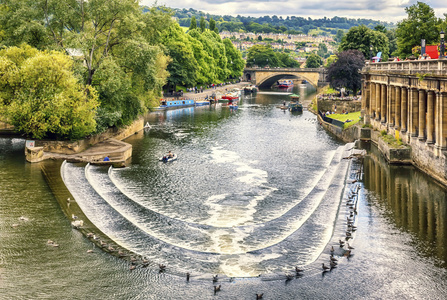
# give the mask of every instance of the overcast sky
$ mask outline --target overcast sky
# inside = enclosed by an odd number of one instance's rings
[[[158,0],[158,4],[174,8],[191,8],[212,14],[219,15],[237,15],[257,17],[266,15],[311,17],[313,19],[326,17],[330,18],[335,16],[351,18],[362,18],[386,21],[394,23],[406,18],[405,8],[417,2],[416,0],[324,0],[220,0]],[[437,17],[443,17],[443,13],[447,13],[447,0],[439,0],[423,1],[435,10]],[[154,4],[154,0],[140,0],[141,4],[150,6]]]

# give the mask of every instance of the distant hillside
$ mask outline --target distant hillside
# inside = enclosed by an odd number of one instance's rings
[[[260,32],[268,33],[272,32],[279,33],[286,33],[295,34],[302,33],[307,34],[311,31],[318,30],[323,35],[335,35],[340,29],[345,31],[355,26],[364,25],[372,29],[378,25],[382,25],[386,28],[393,28],[396,26],[392,23],[368,19],[350,19],[343,17],[339,17],[315,19],[293,16],[284,18],[275,16],[252,17],[236,16],[225,16],[213,15],[192,9],[174,9],[175,16],[181,26],[189,27],[192,15],[196,17],[197,21],[203,16],[207,20],[214,19],[220,31],[226,31],[237,32],[240,30],[247,32],[262,33]]]

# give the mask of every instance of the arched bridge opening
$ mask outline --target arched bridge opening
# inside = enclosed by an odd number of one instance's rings
[[[277,74],[279,75],[274,75],[271,77],[266,78],[261,82],[258,85],[259,88],[264,89],[268,89],[270,88],[276,83],[280,80],[289,79],[301,79],[299,80],[305,79],[304,77],[295,75],[287,74]]]

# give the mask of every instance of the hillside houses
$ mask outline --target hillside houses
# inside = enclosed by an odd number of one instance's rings
[[[333,47],[330,42],[334,42],[333,38],[328,36],[310,36],[302,34],[298,35],[292,35],[276,33],[262,33],[258,34],[252,33],[243,33],[222,31],[220,35],[222,39],[227,38],[232,39],[233,46],[242,51],[247,50],[254,45],[263,45],[270,44],[273,49],[282,50],[286,49],[291,51],[312,53],[318,51],[318,44],[322,43],[326,44],[328,51],[333,52]],[[296,43],[301,43],[305,42],[306,43],[304,47],[297,48]],[[262,39],[258,39],[260,35]],[[265,41],[269,39],[269,43]],[[278,42],[279,40],[283,42]]]

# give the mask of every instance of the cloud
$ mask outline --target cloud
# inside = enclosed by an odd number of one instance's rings
[[[415,4],[418,0],[351,0],[331,1],[315,0],[311,1],[295,0],[169,0],[161,0],[157,4],[175,8],[191,8],[212,14],[219,15],[239,15],[257,17],[265,15],[309,17],[316,19],[326,17],[330,18],[334,16],[352,18],[362,18],[392,22],[400,21],[406,17],[405,7]],[[437,17],[443,17],[443,13],[447,13],[447,1],[443,0],[432,0],[427,3],[435,10]],[[153,5],[154,1],[144,0],[140,3],[148,6]]]

